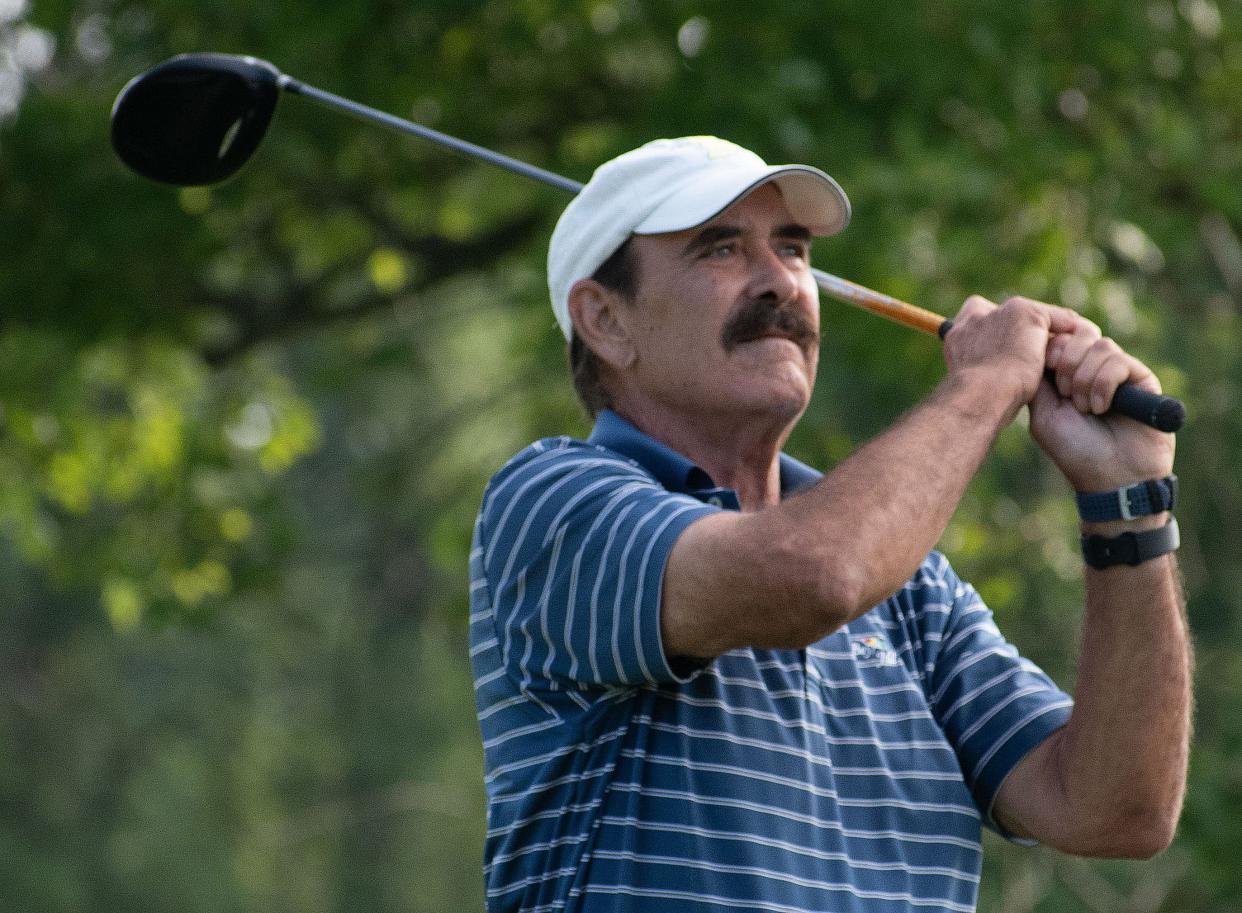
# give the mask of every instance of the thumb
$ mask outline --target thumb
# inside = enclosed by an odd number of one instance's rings
[[[1035,394],[1029,404],[1031,412],[1031,423],[1033,427],[1040,418],[1049,416],[1058,408],[1063,405],[1062,400],[1052,383],[1044,376],[1036,388]]]
[[[1043,376],[1029,405],[1030,417],[1029,425],[1032,436],[1038,441],[1046,439],[1060,423],[1066,420],[1065,412],[1073,413],[1074,418],[1081,418],[1071,400],[1061,397],[1052,382]]]

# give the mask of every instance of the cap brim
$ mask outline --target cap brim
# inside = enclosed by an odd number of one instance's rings
[[[669,196],[634,229],[634,234],[654,234],[686,230],[705,223],[759,187],[769,183],[776,183],[792,216],[815,236],[825,237],[837,234],[849,224],[852,208],[843,189],[827,174],[811,166],[769,166],[759,169],[746,168],[721,172],[701,180],[694,181]]]

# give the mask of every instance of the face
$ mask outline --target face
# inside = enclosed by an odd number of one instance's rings
[[[725,413],[794,421],[806,407],[814,385],[819,347],[819,293],[809,269],[810,234],[791,217],[776,185],[764,185],[705,224],[682,232],[634,237],[632,244],[637,277],[636,299],[626,321],[636,355],[626,378],[639,393],[683,414]]]

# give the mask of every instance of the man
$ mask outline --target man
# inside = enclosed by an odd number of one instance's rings
[[[815,386],[819,338],[818,293],[808,265],[810,240],[845,228],[850,204],[832,178],[807,166],[769,167],[751,153],[712,137],[655,141],[603,165],[557,223],[548,260],[554,311],[571,346],[576,387],[598,421],[590,440],[544,439],[521,452],[494,477],[484,497],[471,556],[472,649],[489,803],[485,885],[491,911],[974,910],[980,866],[980,825],[1076,854],[1145,857],[1171,841],[1184,788],[1189,722],[1189,651],[1174,556],[1172,437],[1103,412],[1121,381],[1159,389],[1151,372],[1073,311],[1023,299],[966,301],[945,341],[946,379],[901,421],[823,476],[780,453]],[[1076,488],[1090,546],[1082,653],[1073,701],[1005,642],[978,596],[933,549],[993,439],[1028,404],[1031,434]],[[1110,557],[1138,543],[1134,566]]]

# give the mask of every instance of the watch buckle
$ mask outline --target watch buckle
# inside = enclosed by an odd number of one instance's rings
[[[1127,521],[1135,519],[1136,515],[1132,513],[1130,501],[1130,487],[1124,487],[1117,490],[1120,518]]]

